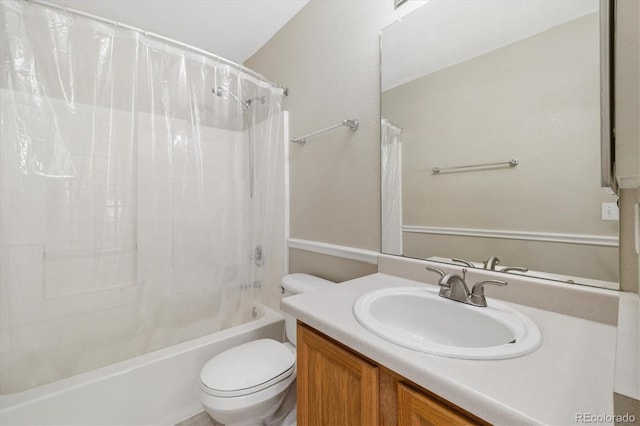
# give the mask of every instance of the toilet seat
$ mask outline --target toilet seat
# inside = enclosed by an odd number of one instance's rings
[[[284,380],[291,376],[295,370],[295,366],[292,366],[290,369],[278,376],[268,381],[253,387],[246,388],[230,391],[219,390],[208,387],[205,383],[201,381],[201,390],[211,396],[222,397],[234,397],[243,396],[258,392],[274,385],[275,384]]]
[[[284,344],[272,339],[261,339],[246,343],[224,351],[213,358],[203,367],[201,374],[201,388],[204,393],[216,397],[228,398],[249,395],[273,386],[283,381],[295,374],[295,356]]]

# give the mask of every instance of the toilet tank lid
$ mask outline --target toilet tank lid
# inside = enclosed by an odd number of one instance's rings
[[[284,289],[294,294],[302,293],[308,291],[335,284],[334,282],[311,275],[303,273],[293,273],[295,274],[290,274],[283,277],[281,283]]]
[[[271,382],[281,380],[295,366],[295,356],[284,344],[272,339],[259,339],[228,349],[213,357],[203,368],[201,372],[201,383],[211,390],[226,393],[237,391],[247,391],[261,385],[267,385]]]

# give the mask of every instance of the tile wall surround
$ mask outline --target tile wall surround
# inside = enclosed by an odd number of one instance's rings
[[[0,291],[5,302],[0,307],[0,364],[14,366],[4,372],[0,384],[10,392],[55,380],[135,356],[225,328],[230,319],[219,319],[235,307],[237,302],[226,293],[227,306],[220,304],[220,289],[206,287],[211,277],[236,282],[244,278],[233,264],[209,269],[197,266],[210,264],[210,258],[225,258],[231,248],[207,236],[224,237],[225,228],[237,229],[244,217],[220,207],[239,204],[233,186],[219,184],[235,169],[247,167],[238,153],[248,132],[202,126],[203,194],[183,189],[182,182],[194,178],[193,158],[178,154],[169,158],[161,147],[168,143],[162,120],[140,111],[136,118],[137,128],[132,130],[129,113],[78,103],[73,139],[69,140],[71,155],[78,173],[96,172],[120,177],[112,187],[99,186],[100,195],[70,200],[63,194],[82,191],[57,187],[66,185],[64,180],[52,180],[59,191],[30,194],[34,206],[42,199],[50,213],[46,217],[48,228],[44,228],[41,209],[24,209],[27,213],[19,217],[3,217],[0,227],[11,244],[0,248]],[[265,279],[264,304],[278,308],[280,279],[287,271],[287,252],[284,237],[284,188],[283,184],[268,195],[276,203],[274,226],[275,238],[267,248],[268,275]],[[99,123],[108,123],[110,116],[118,133],[136,135],[139,160],[134,166],[125,153],[109,151],[104,171],[87,159],[86,141],[93,138],[91,114],[97,115]],[[95,203],[108,202],[127,188],[132,178],[139,189],[118,199],[124,207],[114,214],[115,233],[99,232],[105,220],[93,212],[104,212],[106,206]],[[187,137],[190,129],[186,121],[175,119],[173,123],[176,137]],[[25,203],[26,196],[5,190],[3,201]],[[53,108],[64,110],[63,101],[53,98],[48,100]],[[35,240],[44,235],[41,244],[21,244],[23,240]],[[172,244],[172,231],[178,229],[180,239]],[[183,208],[166,208],[179,199]],[[37,361],[45,356],[54,361],[50,365]],[[248,187],[248,180],[233,182],[239,187]],[[193,227],[194,223],[209,223],[205,229]],[[61,355],[60,347],[65,353],[80,354],[75,358]],[[271,125],[265,121],[257,124],[259,135],[263,126]],[[32,377],[33,381],[26,385],[20,377]],[[89,178],[83,185],[100,184]],[[171,267],[171,256],[177,256],[178,262]],[[272,177],[283,183],[284,176]]]

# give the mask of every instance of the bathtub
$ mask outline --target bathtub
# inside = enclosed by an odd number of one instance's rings
[[[271,338],[282,341],[284,334],[284,321],[283,316],[265,307],[265,315],[258,320],[114,364],[26,391],[8,395],[0,395],[0,425],[173,425],[203,410],[199,402],[199,373],[204,364],[216,354],[230,347],[259,338]]]

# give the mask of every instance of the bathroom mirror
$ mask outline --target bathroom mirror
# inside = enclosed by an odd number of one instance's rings
[[[616,197],[600,187],[601,120],[600,11],[599,0],[578,0],[567,2],[540,0],[445,1],[432,0],[381,31],[382,252],[451,263],[459,257],[481,268],[484,260],[494,256],[501,259],[494,269],[521,267],[529,271],[511,269],[509,273],[524,273],[565,282],[618,289],[618,229]]]

